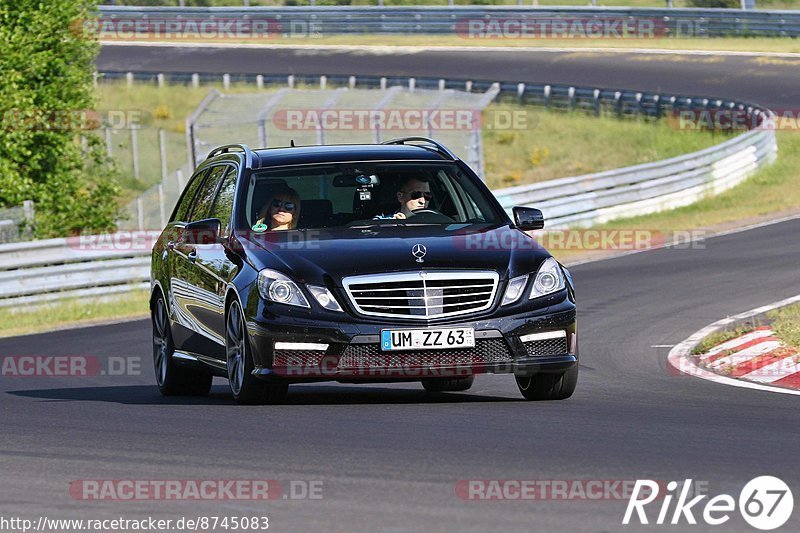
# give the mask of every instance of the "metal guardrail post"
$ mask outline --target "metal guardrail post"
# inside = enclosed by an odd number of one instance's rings
[[[166,182],[168,174],[167,163],[166,136],[165,132],[163,128],[159,128],[158,132],[160,153],[162,183]]]
[[[140,178],[139,165],[138,139],[137,134],[138,125],[136,123],[132,123],[130,128],[132,156],[133,174],[135,180],[139,181]]]

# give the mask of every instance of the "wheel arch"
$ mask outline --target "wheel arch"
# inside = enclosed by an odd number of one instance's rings
[[[164,299],[165,305],[167,304],[166,294],[165,294],[162,286],[159,280],[155,280],[152,284],[150,296],[149,301],[149,307],[152,312],[156,300],[159,295]]]

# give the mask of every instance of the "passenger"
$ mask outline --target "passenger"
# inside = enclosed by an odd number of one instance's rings
[[[276,191],[265,204],[260,211],[258,215],[258,219],[252,228],[257,231],[275,231],[295,229],[297,225],[300,215],[301,204],[300,195],[293,189],[287,188]]]
[[[432,197],[429,182],[427,178],[418,178],[412,177],[405,180],[401,183],[396,194],[397,201],[400,205],[398,211],[391,215],[381,215],[375,218],[384,218],[405,219],[414,215],[414,210],[427,208]]]

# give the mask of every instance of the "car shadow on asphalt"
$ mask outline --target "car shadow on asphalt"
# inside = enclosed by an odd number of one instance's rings
[[[484,393],[456,392],[450,393],[429,393],[421,389],[364,386],[342,385],[333,386],[327,385],[303,385],[291,388],[284,405],[341,405],[364,404],[415,404],[524,401],[520,398],[512,398]],[[103,402],[137,405],[236,405],[227,387],[215,384],[208,396],[200,397],[179,396],[165,397],[160,395],[154,385],[136,385],[135,386],[79,387],[7,391],[7,394],[44,401],[80,401]]]

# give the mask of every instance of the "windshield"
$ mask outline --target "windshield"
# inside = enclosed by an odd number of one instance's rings
[[[496,223],[504,221],[482,189],[454,163],[402,162],[354,162],[271,169],[255,173],[250,182],[246,197],[246,218],[251,229],[259,231],[346,227],[366,227],[379,225],[470,224]]]

